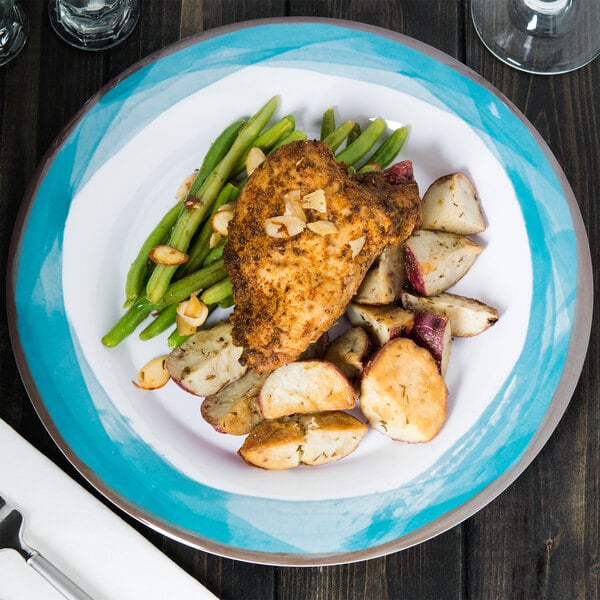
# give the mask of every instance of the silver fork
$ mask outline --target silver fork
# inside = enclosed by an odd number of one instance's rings
[[[41,554],[26,544],[22,537],[23,515],[0,496],[0,549],[12,549],[18,552],[32,568],[40,574],[66,598],[73,600],[93,600],[85,592]]]

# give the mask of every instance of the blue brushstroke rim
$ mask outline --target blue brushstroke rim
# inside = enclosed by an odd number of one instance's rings
[[[581,371],[591,328],[592,284],[589,247],[576,201],[562,171],[541,137],[513,105],[479,76],[450,57],[422,43],[384,29],[341,20],[289,18],[254,21],[216,29],[175,44],[138,63],[106,86],[83,108],[49,150],[31,184],[20,211],[11,247],[7,297],[11,338],[23,380],[37,412],[58,446],[90,483],[125,512],[168,536],[216,554],[257,563],[287,565],[339,564],[379,556],[417,544],[456,525],[490,502],[522,472],[548,439],[567,406]],[[62,305],[61,274],[62,231],[72,197],[108,157],[159,113],[191,93],[244,66],[259,63],[277,68],[295,67],[371,81],[401,89],[409,80],[419,81],[420,87],[405,90],[460,116],[474,128],[506,168],[519,199],[529,235],[534,275],[530,324],[522,357],[479,422],[511,413],[511,425],[494,429],[494,439],[477,440],[477,424],[448,455],[461,451],[462,460],[443,458],[423,475],[398,490],[355,498],[307,502],[287,502],[226,493],[192,481],[156,455],[115,410],[80,354]],[[432,481],[442,490],[421,509],[410,511],[415,498],[432,488]],[[111,419],[125,443],[117,445],[106,433],[98,412]],[[263,525],[251,524],[264,514]]]

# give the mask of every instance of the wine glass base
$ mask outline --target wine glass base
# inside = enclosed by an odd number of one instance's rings
[[[48,3],[48,14],[51,25],[57,35],[64,41],[74,47],[84,50],[103,50],[111,48],[121,43],[134,29],[139,19],[139,11],[137,0],[130,0],[122,2],[118,8],[108,13],[100,12],[92,14],[71,10],[55,0]]]
[[[536,21],[534,15],[529,23],[515,23],[514,0],[496,0],[492,2],[477,0],[472,0],[471,5],[472,18],[477,34],[488,50],[499,59],[513,68],[530,73],[549,75],[571,72],[584,66],[600,55],[600,9],[592,3],[588,6],[581,4],[576,7],[578,11],[570,15],[569,25],[562,30],[551,32],[535,32]]]
[[[29,23],[26,15],[20,6],[17,3],[14,7],[14,20],[4,28],[0,30],[0,66],[7,64],[19,54],[25,45],[29,31]]]

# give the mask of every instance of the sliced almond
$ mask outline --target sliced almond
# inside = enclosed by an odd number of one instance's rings
[[[149,254],[149,259],[154,263],[166,265],[179,265],[185,263],[188,259],[188,255],[174,247],[166,245],[160,245],[153,247]]]
[[[289,201],[294,201],[299,203],[302,197],[302,194],[300,189],[294,189],[285,193],[282,197],[286,202]]]
[[[338,231],[337,226],[333,222],[326,220],[320,220],[308,223],[307,223],[306,227],[310,230],[319,235],[327,235],[335,233]]]
[[[209,248],[212,249],[216,248],[220,243],[223,238],[219,233],[213,232],[210,237],[209,240]]]
[[[191,336],[197,332],[198,328],[190,324],[183,318],[178,314],[176,314],[176,329],[178,334],[183,337],[187,336]]]
[[[191,296],[190,300],[184,301],[178,304],[176,314],[176,324],[179,335],[190,335],[196,332],[197,328],[204,324],[209,314],[208,307],[195,296]]]
[[[360,236],[360,237],[350,241],[348,244],[350,246],[352,253],[352,258],[356,257],[361,251],[364,245],[366,240],[365,236]]]
[[[219,210],[215,212],[211,218],[211,224],[213,231],[217,233],[223,237],[227,237],[228,233],[228,229],[229,223],[234,217],[234,212],[231,210]]]
[[[300,190],[293,190],[283,195],[283,198],[285,202],[285,209],[284,216],[292,216],[300,219],[304,224],[307,220],[306,215],[300,203],[301,198],[301,194]]]
[[[265,220],[265,230],[268,236],[275,238],[286,238],[295,236],[303,232],[307,224],[297,217],[284,215],[286,216],[276,216]]]
[[[184,306],[182,306],[182,311],[183,315],[193,318],[206,317],[208,311],[206,305],[200,300],[196,294],[192,294],[188,301],[179,304]]]
[[[301,204],[302,208],[315,210],[321,213],[327,213],[326,198],[324,190],[319,188],[319,189],[304,195],[301,200]]]
[[[195,170],[192,174],[185,178],[183,182],[179,186],[176,192],[175,197],[177,200],[181,200],[187,196],[192,183],[196,176],[199,170]]]
[[[237,201],[233,201],[228,203],[224,204],[217,209],[217,211],[224,211],[228,210],[231,211],[235,211],[235,209],[237,205]]]
[[[266,157],[263,151],[258,147],[251,147],[247,155],[245,162],[246,170],[249,177],[259,165],[264,161]]]
[[[141,368],[138,374],[138,381],[132,381],[133,384],[140,389],[149,390],[157,389],[162,387],[168,382],[170,375],[166,367],[166,363],[168,356],[164,355],[152,359]]]

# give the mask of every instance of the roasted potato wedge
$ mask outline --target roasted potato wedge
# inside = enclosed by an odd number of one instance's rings
[[[328,411],[319,413],[288,416],[273,420],[263,421],[252,430],[244,442],[238,453],[248,464],[270,470],[279,470],[292,468],[301,465],[315,466],[325,464],[345,457],[357,448],[368,429],[366,425],[353,416],[342,411]]]
[[[268,374],[264,373],[258,374],[248,370],[241,378],[231,382],[216,393],[205,397],[201,405],[201,413],[204,420],[212,426],[217,432],[235,435],[247,435],[263,418],[257,400],[260,390]]]
[[[394,440],[416,443],[430,441],[439,433],[446,419],[447,388],[436,362],[428,350],[420,347],[411,339],[399,337],[392,340],[383,346],[375,355],[365,369],[361,382],[360,407],[373,428]]]
[[[200,330],[172,351],[167,359],[166,366],[172,379],[186,391],[199,396],[209,396],[216,393],[227,384],[240,378],[246,372],[246,368],[238,362],[243,349],[234,345],[231,336],[232,325],[226,320],[208,329]]]
[[[385,248],[378,258],[368,271],[352,301],[363,304],[384,305],[398,300],[401,292],[406,283],[406,274],[404,264],[404,249],[402,244]]]
[[[474,185],[468,176],[460,172],[446,175],[433,182],[424,194],[422,204],[422,218],[420,224],[421,229],[439,230],[464,235],[480,233],[486,229],[486,224],[481,207]]]
[[[339,367],[346,376],[351,382],[361,375],[370,353],[371,343],[369,336],[365,329],[359,326],[348,329],[330,343],[323,358]]]
[[[276,369],[268,375],[259,393],[258,402],[261,413],[267,419],[275,419],[283,416],[299,413],[317,412],[327,410],[343,410],[353,408],[356,404],[356,395],[352,386],[342,371],[332,363],[322,360],[306,360],[289,363]]]
[[[238,451],[239,456],[248,464],[270,470],[284,470],[299,466],[301,461],[301,450],[304,439],[303,431],[296,418],[288,416],[279,419],[263,421],[253,428]]]
[[[495,324],[499,318],[498,310],[478,300],[446,292],[430,297],[415,295],[405,291],[401,296],[402,305],[408,310],[427,312],[449,317],[452,335],[458,337],[471,337],[481,333]]]
[[[342,411],[327,411],[320,413],[300,415],[299,422],[304,432],[304,441],[301,452],[301,464],[313,466],[329,463],[347,456],[356,449],[368,430],[367,426],[352,415]]]
[[[407,276],[411,286],[417,293],[428,296],[440,294],[449,288],[462,278],[469,270],[484,248],[465,236],[448,232],[421,230],[417,230],[405,241],[405,260]]]
[[[329,332],[325,332],[314,342],[309,345],[299,357],[299,360],[319,359],[323,358],[327,347],[329,343]]]
[[[409,334],[413,326],[413,313],[399,306],[394,305],[378,306],[364,305],[352,302],[347,308],[346,315],[352,325],[365,327],[374,340],[379,345],[383,345],[392,338]]]

